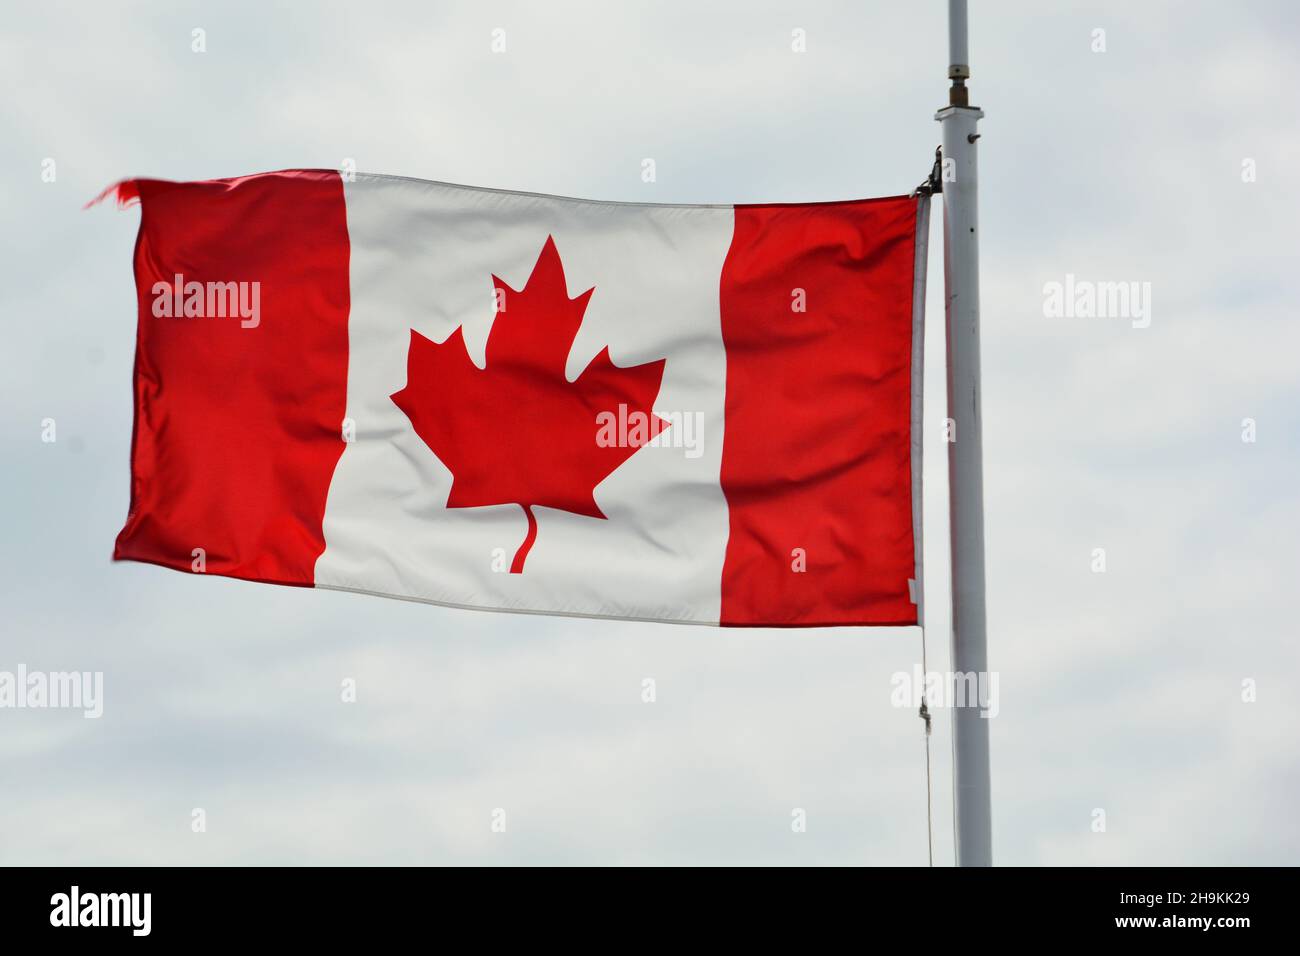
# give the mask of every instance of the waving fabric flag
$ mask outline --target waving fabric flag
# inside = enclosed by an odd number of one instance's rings
[[[139,308],[129,513],[113,557],[269,583],[333,588],[473,608],[740,626],[904,625],[917,623],[920,582],[920,362],[926,199],[909,197],[801,205],[675,206],[593,202],[330,171],[290,171],[192,184],[136,179],[116,186],[118,200],[142,206],[134,263]]]

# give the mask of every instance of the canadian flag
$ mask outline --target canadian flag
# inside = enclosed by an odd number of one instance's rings
[[[737,626],[909,625],[917,623],[920,582],[920,375],[927,199],[908,197],[812,204],[689,206],[598,202],[471,188],[393,177],[300,170],[205,182],[127,181],[114,187],[120,202],[140,201],[141,219],[134,260],[138,297],[130,508],[113,557],[262,582],[340,589],[461,607]]]

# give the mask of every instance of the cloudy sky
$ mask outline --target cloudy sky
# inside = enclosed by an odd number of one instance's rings
[[[925,864],[925,748],[916,712],[890,705],[891,675],[920,661],[919,630],[738,631],[487,614],[195,576],[108,560],[127,507],[135,305],[130,259],[139,212],[80,208],[109,182],[132,175],[195,180],[354,160],[363,171],[603,199],[690,202],[829,200],[906,192],[924,176],[940,134],[932,113],[946,100],[944,4],[692,2],[239,3],[36,4],[9,11],[0,39],[2,432],[0,669],[103,671],[104,713],[0,709],[0,863],[546,863]],[[1015,864],[1300,863],[1300,694],[1300,632],[1292,616],[1300,558],[1300,348],[1295,229],[1300,132],[1289,104],[1300,87],[1300,15],[1291,2],[1007,3],[972,4],[973,101],[987,111],[981,129],[984,402],[990,665],[1000,674],[1000,712],[992,724],[995,860]],[[932,257],[928,344],[926,513],[930,665],[948,667],[940,262]],[[1150,320],[1045,316],[1044,284],[1076,279],[1151,283]],[[933,740],[935,862],[952,861],[949,714],[939,712]],[[658,182],[640,180],[645,157],[656,159]],[[657,702],[641,702],[644,678],[657,681]],[[807,832],[792,832],[793,809],[806,810]],[[42,442],[42,420],[55,419],[58,440]],[[793,30],[806,30],[807,52],[791,51]],[[506,833],[491,832],[494,809],[506,810]]]

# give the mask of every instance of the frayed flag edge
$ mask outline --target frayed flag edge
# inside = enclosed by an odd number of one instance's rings
[[[140,202],[140,194],[136,179],[126,179],[112,184],[106,188],[102,192],[85,204],[84,209],[89,209],[110,198],[114,199],[118,209],[128,208]]]

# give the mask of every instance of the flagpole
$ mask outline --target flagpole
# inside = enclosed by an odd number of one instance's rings
[[[975,674],[981,689],[987,688],[987,668],[980,381],[977,191],[977,123],[984,113],[969,104],[966,82],[970,75],[967,39],[967,0],[949,0],[949,105],[936,113],[942,132],[948,414],[953,423],[949,451],[949,478],[952,590],[952,670],[959,675]],[[953,708],[955,858],[958,866],[988,866],[992,864],[989,741],[988,721],[969,697]]]

